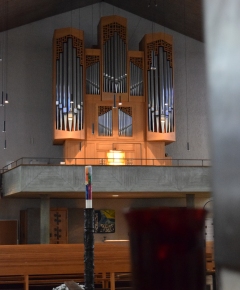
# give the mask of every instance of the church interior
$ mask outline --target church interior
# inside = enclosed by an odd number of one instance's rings
[[[84,270],[83,259],[85,193],[84,167],[92,165],[92,203],[95,210],[95,286],[104,289],[130,289],[130,267],[128,243],[129,234],[124,212],[130,208],[163,207],[205,208],[208,212],[205,223],[206,261],[206,288],[216,290],[213,243],[214,245],[211,184],[210,130],[209,123],[204,39],[201,1],[185,1],[178,3],[163,0],[131,1],[127,4],[122,1],[50,1],[24,1],[21,5],[7,0],[1,8],[0,40],[1,44],[0,81],[2,96],[0,107],[0,122],[2,129],[0,143],[1,187],[0,212],[0,289],[50,289],[69,279],[82,283]],[[101,255],[107,255],[109,259],[103,259]],[[26,267],[21,267],[25,260]]]

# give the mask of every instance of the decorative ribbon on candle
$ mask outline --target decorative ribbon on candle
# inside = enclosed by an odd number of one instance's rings
[[[85,166],[85,182],[86,190],[85,194],[86,202],[86,208],[92,208],[92,166]]]

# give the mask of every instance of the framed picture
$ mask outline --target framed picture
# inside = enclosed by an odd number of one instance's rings
[[[95,210],[95,233],[114,233],[115,231],[115,210],[112,210],[106,209],[104,210]]]

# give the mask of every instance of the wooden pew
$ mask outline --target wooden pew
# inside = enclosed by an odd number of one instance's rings
[[[29,285],[36,283],[50,283],[51,281],[58,282],[58,285],[63,283],[66,279],[70,280],[74,278],[83,283],[84,263],[84,244],[46,244],[42,245],[0,245],[0,284],[7,283],[24,283],[24,290],[29,290]],[[101,273],[101,275],[96,275],[96,282],[101,282],[106,286],[106,281],[110,282],[110,289],[115,290],[116,273],[130,273],[130,263],[129,250],[128,246],[113,245],[96,243],[94,253],[94,267],[95,273]],[[62,282],[61,279],[61,274],[63,277]]]
[[[207,271],[215,271],[215,267],[214,252],[214,243],[213,241],[209,241],[207,242],[206,243],[206,267]]]
[[[45,244],[43,245],[0,245],[0,284],[24,284],[24,290],[29,290],[29,285],[34,285],[49,284],[55,287],[67,281],[72,280],[84,284],[84,244]],[[94,260],[95,283],[101,283],[102,288],[109,288],[115,290],[115,282],[121,279],[131,280],[131,270],[129,245],[119,245],[108,243],[95,243]],[[206,269],[210,270],[208,262],[213,259],[213,251],[211,255],[206,254]],[[207,253],[210,246],[209,244],[207,248]]]
[[[213,290],[216,290],[217,288],[216,274],[215,269],[214,249],[214,243],[213,241],[209,241],[207,242],[206,243],[206,275],[212,277],[212,282]]]

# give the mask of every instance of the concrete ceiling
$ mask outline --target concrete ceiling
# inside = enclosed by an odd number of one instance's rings
[[[203,25],[202,0],[132,0],[128,1],[118,0],[109,0],[105,2],[149,20],[169,28],[199,41],[203,41]],[[97,3],[103,1],[91,0],[2,0],[0,8],[0,31],[4,31],[52,16]]]

